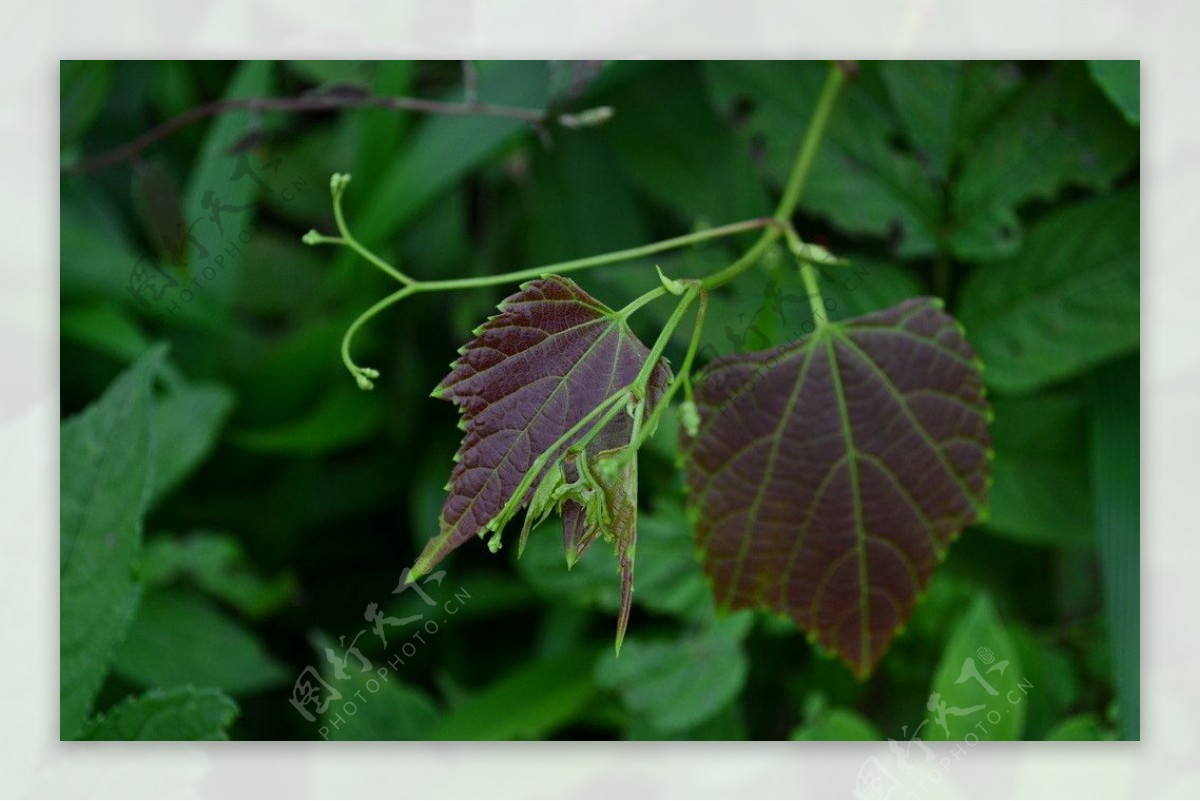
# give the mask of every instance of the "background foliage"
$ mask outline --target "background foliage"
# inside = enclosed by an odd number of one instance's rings
[[[329,174],[353,172],[347,215],[361,240],[421,279],[495,273],[644,243],[705,226],[768,214],[820,90],[824,64],[503,62],[478,64],[481,99],[531,108],[613,106],[614,119],[595,129],[552,128],[547,142],[516,121],[361,110],[299,115],[230,113],[182,130],[127,163],[61,178],[61,397],[62,401],[61,732],[62,738],[512,738],[855,739],[962,738],[967,716],[937,720],[931,694],[960,709],[993,702],[961,677],[961,664],[986,648],[1009,669],[988,679],[1003,692],[1030,685],[987,737],[1038,739],[1138,738],[1138,75],[1136,63],[862,63],[839,103],[795,219],[801,235],[853,260],[822,281],[833,317],[849,317],[925,293],[943,296],[983,358],[996,422],[991,518],[955,543],[904,633],[865,684],[811,646],[788,623],[746,612],[718,618],[691,543],[670,417],[642,455],[638,570],[633,619],[619,660],[611,652],[618,586],[612,552],[596,547],[568,574],[555,521],[533,532],[524,559],[469,543],[449,559],[443,581],[394,595],[399,575],[433,533],[459,435],[452,406],[427,398],[461,345],[509,288],[421,296],[365,328],[357,352],[384,372],[374,392],[358,391],[337,355],[345,325],[389,288],[382,276],[343,251],[302,246],[305,230],[331,231]],[[129,140],[170,116],[210,99],[332,91],[461,98],[457,62],[62,63],[61,144],[64,165]],[[712,298],[701,357],[790,341],[812,320],[799,282],[781,252]],[[617,307],[655,284],[652,261],[592,271],[578,280],[600,300]],[[288,702],[295,680],[310,665],[343,695],[311,722]],[[659,258],[672,276],[700,275],[727,263],[744,243],[730,241]],[[351,654],[338,680],[324,650],[340,654],[356,638],[370,672]],[[668,309],[651,305],[632,324],[649,341]],[[386,649],[372,630],[368,603],[396,622],[385,627]],[[162,295],[129,291],[151,269]]]

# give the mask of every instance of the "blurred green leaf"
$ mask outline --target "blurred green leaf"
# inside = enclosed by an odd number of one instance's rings
[[[1062,547],[1090,547],[1095,545],[1095,521],[1086,447],[1087,439],[1086,411],[1083,399],[1076,393],[1057,392],[1024,398],[993,397],[992,403],[995,419],[992,429],[995,456],[992,464],[991,515],[986,525],[993,531],[1034,543]]]
[[[243,166],[259,171],[253,154],[233,152],[257,122],[250,111],[235,111],[218,115],[211,122],[197,159],[189,173],[183,196],[183,217],[196,240],[210,255],[202,264],[217,268],[217,278],[205,283],[205,298],[211,297],[220,305],[228,306],[233,298],[248,235],[252,236],[253,209],[260,190],[259,182],[265,180],[253,173],[242,173]],[[237,68],[224,95],[225,99],[269,96],[273,86],[273,63],[265,61],[242,61]]]
[[[820,709],[802,725],[793,730],[789,739],[795,741],[857,741],[882,740],[883,738],[873,724],[854,711],[840,708]]]
[[[295,318],[300,323],[310,320],[315,310],[324,276],[326,256],[313,248],[303,245],[298,237],[281,235],[260,230],[246,247],[246,258],[237,296],[237,309],[260,315],[276,315]]]
[[[112,83],[112,63],[104,61],[82,61],[62,60],[60,64],[60,149],[65,150],[76,144],[87,131],[104,104]]]
[[[617,692],[631,715],[645,718],[648,724],[666,734],[696,725],[715,714],[740,692],[745,682],[749,667],[741,642],[754,621],[752,613],[742,612],[719,619],[705,630],[674,640],[652,640],[634,636],[627,637],[619,657],[609,654],[603,655],[596,665],[596,681],[601,687]]]
[[[1025,676],[1035,689],[1026,696],[1026,723],[1024,733],[1026,739],[1041,739],[1066,712],[1078,703],[1080,691],[1080,676],[1067,651],[1049,637],[1036,635],[1025,626],[1010,625],[1007,630],[1017,649]]]
[[[1101,362],[1138,347],[1140,323],[1139,192],[1132,189],[1064,208],[1046,217],[1033,228],[1018,258],[977,269],[963,290],[958,316],[985,365],[984,380],[991,386],[1006,392],[1029,392],[1047,384],[1074,376]]]
[[[908,141],[933,178],[943,182],[948,178],[956,157],[977,133],[980,126],[1007,98],[1019,83],[1019,76],[1011,65],[985,62],[927,61],[892,61],[881,64],[881,74]]]
[[[514,120],[478,117],[427,116],[412,133],[408,146],[393,162],[370,195],[356,199],[352,188],[346,199],[362,210],[355,218],[354,229],[356,237],[369,247],[384,242],[432,200],[528,130],[527,124]],[[507,61],[498,63],[486,62],[479,64],[479,95],[482,102],[540,109],[546,100],[548,75],[546,65],[540,62]],[[461,89],[447,99],[461,99]]]
[[[154,477],[148,504],[151,508],[195,469],[213,450],[222,427],[233,407],[234,397],[228,389],[218,384],[197,382],[188,384],[178,383],[165,395],[157,399],[154,410],[154,422],[157,440],[154,449]]]
[[[632,718],[623,730],[621,735],[623,740],[652,741],[674,740],[701,741],[731,741],[748,739],[745,718],[741,706],[736,699],[702,722],[685,729],[666,732],[654,727],[648,719],[641,717]]]
[[[809,175],[800,207],[828,218],[844,232],[875,236],[888,241],[900,256],[917,257],[935,252],[941,212],[939,200],[919,163],[914,158],[894,148],[890,142],[898,127],[886,108],[858,84],[850,84],[839,101]],[[748,145],[761,141],[768,173],[776,186],[783,186],[826,77],[827,65],[819,62],[738,62],[718,61],[705,64],[711,95],[718,108],[730,114],[746,106],[748,119],[743,130]]]
[[[159,116],[164,119],[170,118],[202,102],[198,92],[196,72],[190,62],[175,60],[156,62],[150,90],[154,106]]]
[[[240,711],[236,703],[218,690],[186,686],[162,690],[152,690],[140,696],[130,696],[88,726],[83,739],[95,740],[144,741],[168,740],[176,741],[228,740],[227,730]]]
[[[330,391],[334,383],[354,384],[338,360],[339,344],[346,326],[338,321],[310,316],[304,325],[267,341],[263,350],[251,363],[252,368],[242,379],[237,388],[238,405],[236,424],[246,429],[270,428],[303,418]]]
[[[1140,124],[1140,60],[1093,60],[1088,62],[1088,68],[1092,78],[1131,124],[1136,126]]]
[[[615,612],[619,607],[619,584],[617,580],[617,562],[611,550],[606,548],[590,548],[572,568],[567,569],[563,549],[562,520],[555,514],[531,532],[524,552],[517,559],[515,548],[512,552],[517,569],[524,583],[530,586],[540,595],[557,603],[563,602]],[[638,576],[634,576],[634,600],[639,600]]]
[[[356,60],[344,60],[324,59],[322,60],[291,60],[286,63],[288,70],[299,77],[313,84],[364,84],[375,62]]]
[[[954,224],[950,245],[955,255],[963,259],[995,259],[1016,254],[1021,245],[1021,225],[1014,208],[1031,199],[1052,200],[1068,184],[1104,190],[1138,160],[1138,134],[1122,123],[1116,112],[1091,83],[1081,63],[1059,63],[1050,68],[1047,74],[1035,77],[988,127],[981,131],[965,161],[961,177],[952,187],[951,214]]]
[[[425,740],[437,724],[440,714],[432,700],[423,692],[402,682],[392,670],[382,678],[376,670],[366,671],[351,670],[348,679],[336,681],[334,686],[342,695],[342,701],[333,701],[321,719],[318,733],[323,739],[354,741]],[[353,715],[347,715],[346,704],[353,704]],[[379,664],[376,668],[381,669],[386,666]]]
[[[1065,719],[1048,732],[1044,739],[1048,741],[1092,741],[1111,740],[1115,739],[1112,732],[1102,727],[1099,717],[1093,713],[1086,713]]]
[[[96,403],[62,424],[60,438],[61,487],[60,528],[60,739],[75,739],[106,676],[112,656],[130,624],[138,604],[139,590],[132,571],[141,544],[143,511],[152,481],[152,383],[163,362],[166,346],[157,346],[119,376]]]
[[[526,201],[528,218],[526,233],[528,257],[533,264],[542,264],[590,253],[605,252],[638,245],[650,239],[641,208],[610,147],[598,131],[581,130],[563,134],[553,150],[536,153],[532,158]]]
[[[624,82],[602,99],[616,110],[614,118],[595,132],[611,145],[623,173],[645,193],[664,204],[687,223],[706,222],[711,225],[770,214],[770,203],[749,159],[725,124],[707,103],[702,73],[696,65],[686,62],[653,63],[647,73]],[[571,182],[572,194],[578,198],[580,187],[587,187],[589,196],[617,177],[612,175]],[[648,147],[647,142],[672,142],[671,147]],[[599,209],[592,209],[587,215],[606,217]]]
[[[712,596],[695,549],[692,527],[685,514],[681,500],[660,490],[657,496],[658,502],[652,511],[639,513],[634,603],[651,611],[686,618],[709,619],[714,612]]]
[[[413,116],[390,109],[364,109],[344,118],[354,145],[354,160],[353,173],[358,191],[367,192],[373,190],[393,162],[401,156],[402,136],[412,126]],[[375,74],[370,84],[374,94],[384,96],[404,96],[410,94],[416,74],[416,63],[411,61],[386,61],[374,63]]]
[[[590,672],[595,656],[594,652],[584,651],[559,657],[528,662],[490,684],[450,711],[425,737],[431,740],[500,740],[546,737],[570,721],[596,692]]]
[[[138,262],[139,256],[125,239],[106,227],[80,205],[64,199],[60,215],[60,292],[63,299],[78,297],[99,296],[123,303],[136,302],[133,295],[126,289],[130,282],[130,274]]]
[[[342,448],[369,438],[382,423],[385,411],[381,396],[360,390],[347,379],[333,384],[313,408],[296,421],[249,430],[241,430],[231,433],[229,438],[232,443],[251,451],[297,455],[322,453]]]
[[[124,311],[111,301],[96,301],[63,306],[60,317],[60,337],[84,344],[121,362],[131,362],[149,348],[149,340],[137,323]]]
[[[1140,485],[1140,436],[1139,357],[1129,357],[1104,367],[1094,373],[1089,386],[1091,398],[1091,459],[1099,545],[1103,579],[1105,608],[1114,665],[1121,740],[1140,740]]]
[[[180,590],[152,589],[146,591],[134,622],[117,653],[114,668],[117,675],[139,686],[167,688],[183,684],[217,688],[235,696],[250,695],[287,682],[288,673],[284,665],[264,649],[253,632],[203,597]]]
[[[962,741],[971,732],[981,740],[1019,740],[1024,730],[1026,694],[1038,690],[1029,685],[1015,645],[986,595],[980,594],[956,626],[937,669],[927,706],[929,724],[923,727],[921,734],[927,740]]]
[[[250,564],[238,540],[226,534],[207,531],[196,531],[182,537],[162,536],[148,542],[145,548],[140,571],[143,582],[149,586],[162,586],[182,580],[190,581],[206,592],[228,604],[250,619],[258,619],[277,611],[290,601],[297,587],[292,576],[283,575],[268,579],[261,576]]]
[[[712,600],[693,545],[691,528],[679,503],[664,497],[655,511],[639,513],[637,550],[638,560],[634,580],[633,604],[652,611],[691,617],[710,617],[713,612]],[[569,571],[565,566],[561,521],[556,515],[531,532],[525,551],[515,563],[524,581],[542,595],[558,603],[564,602],[614,613],[619,609],[618,563],[610,549],[590,548]]]
[[[329,187],[331,173],[343,171],[352,155],[349,141],[339,137],[336,129],[320,127],[309,131],[303,137],[278,143],[272,142],[270,153],[273,162],[277,158],[278,167],[274,172],[263,175],[263,180],[277,190],[259,196],[257,200],[262,209],[289,225],[283,236],[297,243],[308,228],[332,231],[334,227]],[[327,264],[328,253],[316,249],[323,264]],[[255,238],[262,233],[256,231]]]

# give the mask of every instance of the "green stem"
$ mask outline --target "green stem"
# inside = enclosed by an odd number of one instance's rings
[[[681,321],[691,303],[695,300],[700,290],[696,285],[692,285],[685,293],[665,324],[654,344],[650,350],[645,362],[631,385],[639,395],[639,399],[644,399],[646,386],[652,373],[668,342]]]
[[[775,221],[770,218],[755,218],[677,237],[642,246],[584,258],[540,266],[507,273],[469,278],[434,281],[418,281],[413,284],[419,292],[478,288],[540,278],[547,274],[564,274],[609,264],[627,261],[690,245],[764,228],[775,225]]]
[[[627,320],[635,311],[644,305],[668,293],[664,287],[660,286],[647,292],[630,303],[617,312],[617,316],[623,321]]]
[[[814,325],[819,328],[829,321],[828,314],[819,285],[815,267],[805,256],[804,244],[794,230],[789,228],[786,235],[789,248],[797,260],[814,320]]]
[[[654,433],[662,416],[669,405],[672,398],[682,385],[685,389],[685,395],[691,400],[690,369],[698,349],[698,345],[703,328],[707,303],[707,294],[701,293],[697,314],[687,352],[678,372],[646,422],[640,433],[635,431],[631,438],[632,451],[636,452]]]
[[[344,334],[341,348],[343,362],[361,388],[372,389],[371,379],[378,377],[377,371],[356,365],[350,355],[350,345],[358,330],[375,315],[399,301],[415,293],[477,288],[511,283],[541,277],[547,274],[562,274],[651,255],[665,251],[775,225],[772,218],[758,218],[725,225],[629,249],[496,275],[436,281],[418,281],[402,274],[357,242],[348,231],[342,213],[340,196],[349,176],[335,175],[331,181],[336,222],[342,237],[327,237],[311,230],[303,239],[308,244],[342,244],[350,247],[372,263],[405,285],[402,289],[378,301],[355,320]],[[660,286],[640,297],[620,311],[619,315],[624,319],[641,306],[665,294],[666,290]]]
[[[805,286],[814,320],[814,324],[818,329],[828,323],[828,316],[813,265],[804,261],[800,266],[800,271]]]
[[[773,217],[780,222],[787,222],[794,212],[830,118],[845,77],[843,70],[836,64],[831,64],[827,77],[804,139],[794,163],[782,198]]]
[[[701,286],[706,289],[713,289],[727,283],[755,264],[766,249],[770,247],[781,234],[790,229],[790,219],[797,205],[845,78],[844,72],[837,64],[831,64],[828,75],[799,151],[794,162],[782,197],[773,216],[774,225],[766,230],[755,245],[741,258],[728,267],[704,279]]]
[[[341,355],[344,364],[355,379],[361,389],[368,390],[374,388],[370,379],[378,377],[378,372],[370,368],[364,368],[355,364],[350,354],[350,346],[353,338],[357,332],[366,322],[385,309],[414,293],[416,286],[411,284],[380,300],[356,318],[344,334],[341,345]]]
[[[335,221],[344,244],[352,249],[369,262],[387,274],[406,286],[414,284],[414,280],[400,272],[366,248],[354,238],[345,222],[342,206],[342,197],[346,184],[350,181],[350,176],[335,174],[331,179],[331,189]]]

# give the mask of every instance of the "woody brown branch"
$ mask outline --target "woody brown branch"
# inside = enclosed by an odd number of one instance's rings
[[[104,153],[64,166],[61,171],[70,174],[80,174],[103,169],[133,158],[150,146],[187,126],[212,116],[235,111],[299,113],[329,111],[350,108],[380,108],[419,113],[458,116],[480,116],[519,120],[527,123],[540,132],[548,117],[548,111],[475,102],[451,102],[409,97],[325,94],[290,98],[241,98],[213,101],[188,109],[127,143]]]

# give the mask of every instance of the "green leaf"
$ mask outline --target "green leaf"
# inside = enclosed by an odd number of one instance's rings
[[[702,220],[712,224],[769,214],[768,198],[757,178],[748,155],[741,151],[727,126],[705,100],[703,76],[696,65],[684,62],[662,62],[653,64],[648,73],[626,81],[603,99],[616,110],[615,117],[596,132],[611,144],[621,170],[646,193],[662,203],[691,225]],[[602,190],[605,179],[577,183],[572,187],[589,186],[589,193]],[[647,142],[671,142],[671,147],[648,147]]]
[[[926,61],[889,61],[881,65],[880,72],[909,143],[933,179],[943,183],[947,180],[959,154],[970,145],[982,125],[1007,99],[1019,83],[1019,75],[1013,65],[984,62]]]
[[[1048,741],[1099,741],[1115,739],[1112,732],[1103,727],[1099,716],[1092,712],[1073,716],[1062,721],[1048,732],[1044,738]]]
[[[630,720],[621,732],[622,739],[629,741],[739,741],[748,739],[746,722],[740,703],[736,699],[700,723],[682,730],[664,731],[654,727],[646,717],[635,717]]]
[[[139,256],[121,233],[112,230],[79,205],[64,198],[60,219],[60,290],[64,299],[97,296],[123,303],[137,302],[127,289],[132,271],[138,263]]]
[[[606,400],[634,382],[650,353],[620,317],[567,278],[552,276],[527,283],[500,305],[500,313],[476,329],[476,339],[460,350],[460,357],[432,394],[457,404],[465,433],[450,480],[437,534],[418,557],[413,573],[423,575],[456,547],[489,531],[498,535],[521,506],[529,507],[522,542],[530,526],[557,507],[564,519],[564,547],[571,565],[600,534],[613,543],[621,564],[622,604],[616,637],[619,648],[631,602],[636,510],[636,453],[621,466],[614,461],[627,454],[634,422],[624,406],[614,406],[616,416],[596,429],[596,435],[578,455],[570,450],[585,434],[585,419],[599,427],[603,415],[594,414]],[[645,415],[654,408],[670,380],[670,370],[661,358],[650,372],[643,402]],[[535,466],[540,455],[548,454],[543,468]]]
[[[958,314],[986,366],[985,379],[989,385],[1006,392],[1025,393],[1083,372],[1101,362],[1137,348],[1140,334],[1139,191],[1132,189],[1063,208],[1046,217],[1033,228],[1019,257],[976,270],[964,288]]]
[[[581,130],[564,134],[553,149],[533,155],[526,201],[526,233],[528,257],[531,263],[541,264],[589,253],[605,252],[635,246],[650,239],[643,212],[611,148],[598,131]],[[587,192],[580,192],[580,187],[588,187]]]
[[[373,670],[349,669],[347,679],[334,679],[334,689],[342,696],[330,702],[319,721],[317,733],[324,740],[359,741],[426,740],[442,714],[426,693],[403,682],[397,672],[389,669],[382,663],[376,663]],[[326,635],[316,637],[317,651],[323,654],[327,648],[339,653],[345,650]]]
[[[1140,441],[1139,358],[1131,357],[1104,367],[1094,373],[1089,384],[1091,403],[1091,460],[1098,535],[1104,591],[1105,612],[1111,644],[1119,713],[1121,740],[1140,740],[1140,566]]]
[[[962,742],[970,732],[981,740],[1018,740],[1023,733],[1028,694],[1039,691],[1026,677],[1017,649],[987,596],[981,594],[956,625],[937,669],[927,704],[929,724],[922,727],[921,735],[924,739]]]
[[[349,382],[339,381],[329,386],[319,401],[298,420],[270,425],[256,429],[233,431],[228,438],[230,442],[251,451],[295,455],[306,455],[326,453],[369,439],[382,425],[385,415],[384,401],[380,396],[359,390]]]
[[[691,526],[678,503],[660,497],[658,507],[652,512],[639,512],[637,549],[638,563],[637,593],[633,596],[637,605],[650,611],[686,617],[707,618],[713,614],[711,596],[692,543]],[[527,547],[515,564],[522,579],[544,597],[556,603],[567,603],[613,612],[620,610],[620,588],[612,581],[618,566],[612,554],[589,550],[566,572],[562,571],[562,528],[560,520],[548,520],[532,532]]]
[[[448,190],[470,172],[493,157],[507,145],[528,131],[528,125],[522,121],[481,117],[461,117],[429,115],[413,133],[408,145],[379,180],[377,188],[364,199],[355,226],[356,237],[369,247],[384,241],[440,194]],[[480,99],[487,103],[512,105],[538,109],[546,100],[548,73],[544,63],[508,61],[496,63],[482,63],[478,65]],[[447,99],[461,99],[460,89]]]
[[[117,654],[113,670],[123,678],[144,687],[170,687],[182,684],[213,687],[235,695],[250,695],[286,682],[288,676],[284,665],[266,651],[251,631],[205,598],[184,591],[156,589],[146,592],[137,616]]]
[[[250,154],[234,152],[240,141],[253,130],[254,120],[251,111],[236,111],[219,115],[213,119],[185,185],[183,205],[184,218],[196,240],[210,255],[202,264],[216,268],[217,277],[204,283],[203,298],[213,297],[219,305],[229,306],[234,297],[247,236],[252,236],[253,208],[260,192],[259,180],[250,174],[241,174],[239,167],[243,158],[252,167],[257,167]],[[224,94],[225,99],[270,96],[273,84],[273,64],[267,61],[242,61],[238,66]],[[219,213],[213,210],[220,203]],[[219,222],[212,219],[215,213]]]
[[[122,362],[132,362],[149,348],[149,340],[136,321],[114,303],[109,300],[63,306],[60,319],[60,337],[65,340],[73,340]]]
[[[299,77],[315,85],[328,84],[363,84],[370,69],[376,63],[362,60],[343,60],[323,59],[321,60],[291,60],[286,63],[287,69]]]
[[[843,231],[887,239],[901,256],[927,256],[935,252],[941,203],[921,166],[914,158],[895,149],[890,141],[897,128],[887,108],[856,83],[846,89],[834,112],[805,186],[801,207],[827,217]],[[765,164],[773,181],[782,187],[790,171],[796,143],[801,141],[825,79],[827,67],[819,62],[717,62],[706,63],[711,95],[719,108],[732,114],[743,100],[750,104],[749,119],[743,129],[748,145],[760,137],[765,151]]]
[[[426,737],[431,740],[503,740],[544,738],[572,720],[596,692],[590,670],[596,658],[593,651],[582,651],[560,657],[527,662],[469,697],[448,713]]]
[[[233,406],[233,394],[225,387],[219,384],[198,382],[189,384],[178,383],[164,396],[157,400],[154,411],[154,422],[157,438],[154,454],[154,478],[149,504],[151,508],[196,468],[205,459],[215,446],[219,433]]]
[[[280,609],[290,601],[296,590],[296,582],[289,574],[265,579],[252,568],[238,540],[226,534],[198,530],[183,537],[159,537],[147,543],[142,559],[141,574],[143,582],[149,586],[163,586],[183,580],[188,580],[207,593],[230,605],[250,619],[262,618]]]
[[[687,463],[687,484],[699,547],[719,605],[728,608],[764,608],[786,614],[824,648],[840,657],[861,678],[868,676],[910,616],[918,596],[954,538],[985,511],[990,454],[989,415],[976,356],[936,299],[916,298],[882,312],[821,327],[813,335],[776,348],[722,358],[708,365],[696,382],[695,398],[702,422],[698,437],[682,435]]]
[[[792,732],[789,739],[795,741],[870,741],[883,739],[876,727],[869,721],[854,711],[840,708],[832,708],[820,710]]]
[[[344,117],[343,123],[349,128],[355,156],[353,175],[360,191],[371,191],[386,173],[391,162],[402,152],[402,136],[413,123],[414,117],[390,109],[364,109]],[[371,63],[376,71],[370,86],[374,94],[382,96],[404,96],[411,93],[415,78],[417,63],[412,61],[390,60]]]
[[[671,733],[700,724],[718,712],[739,694],[745,682],[749,665],[741,643],[753,623],[753,614],[740,613],[721,618],[702,631],[675,640],[630,638],[619,656],[605,655],[596,666],[596,681],[599,686],[617,693],[628,711],[662,733]]]
[[[1087,421],[1084,400],[1078,393],[1060,391],[1054,393],[1022,398],[993,398],[995,421],[992,428],[995,452],[992,468],[991,515],[987,525],[993,531],[1027,542],[1058,547],[1092,547],[1095,543],[1095,518],[1087,455]]]
[[[1140,60],[1093,60],[1088,62],[1088,67],[1091,77],[1131,124],[1136,126],[1140,124]]]
[[[322,286],[325,280],[326,263],[323,255],[316,249],[303,245],[294,233],[278,234],[266,230],[258,231],[247,246],[243,274],[238,289],[237,310],[257,315],[289,318],[299,323],[307,322],[318,314]]]
[[[87,131],[103,106],[112,82],[112,63],[104,61],[82,61],[62,60],[60,64],[60,149],[65,150],[75,145]]]
[[[1015,255],[1021,246],[1021,227],[1015,207],[1032,199],[1052,200],[1068,185],[1105,190],[1138,160],[1138,133],[1121,122],[1113,108],[1092,85],[1081,63],[1064,63],[1053,66],[1048,73],[1033,79],[993,122],[983,130],[965,160],[961,178],[952,186],[951,215],[954,222],[949,244],[955,255],[965,260],[992,259]]]
[[[130,696],[90,724],[83,739],[115,741],[155,741],[162,740],[183,741],[228,740],[227,730],[240,711],[236,702],[217,690],[187,686],[161,690],[152,690],[140,696]]]
[[[113,652],[123,638],[137,607],[139,589],[132,570],[141,544],[143,512],[152,482],[152,383],[164,360],[166,346],[156,346],[116,379],[100,399],[62,425],[60,439],[61,476],[60,543],[60,739],[75,739],[107,674]]]
[[[1026,740],[1045,739],[1053,724],[1062,719],[1068,710],[1077,707],[1081,690],[1081,681],[1075,664],[1065,648],[1055,643],[1056,635],[1035,635],[1026,627],[1014,624],[1008,627],[1009,635],[1017,649],[1026,679],[1037,689],[1026,697],[1026,723],[1023,735]]]

